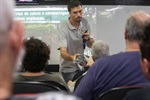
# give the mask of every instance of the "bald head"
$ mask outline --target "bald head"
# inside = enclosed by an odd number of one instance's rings
[[[147,13],[143,11],[137,11],[139,12],[135,12],[131,14],[127,20],[126,27],[126,39],[128,39],[130,41],[140,41],[141,34],[143,33],[144,28],[146,24],[150,19],[150,15]]]
[[[149,21],[150,19],[150,15],[147,13],[143,11],[139,11],[134,13],[130,16],[133,17],[134,17],[141,22],[144,23],[145,21]]]

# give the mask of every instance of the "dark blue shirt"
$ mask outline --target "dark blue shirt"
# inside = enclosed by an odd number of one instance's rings
[[[144,76],[141,69],[140,64],[140,59],[139,52],[122,52],[117,54],[101,59],[97,60],[91,67],[88,71],[84,78],[83,78],[81,82],[77,88],[74,93],[74,95],[81,97],[84,100],[96,100],[99,96],[102,93],[112,88],[122,86],[129,86],[133,85],[140,86],[150,86],[150,82],[147,81]]]

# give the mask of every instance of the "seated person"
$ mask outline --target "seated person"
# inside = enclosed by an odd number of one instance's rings
[[[87,66],[91,66],[97,59],[109,56],[109,47],[105,42],[101,40],[99,40],[95,41],[92,45],[91,49],[92,57],[93,61],[88,58],[85,56],[87,63],[86,67]]]
[[[142,33],[147,20],[149,20],[149,15],[146,13],[142,11],[137,11],[139,12],[135,12],[130,15],[127,20],[125,29],[124,33],[124,37],[126,45],[126,49],[125,52],[121,52],[101,59],[98,59],[89,69],[86,74],[81,81],[75,91],[74,94],[84,100],[97,100],[97,99],[99,96],[100,95],[106,91],[111,89],[115,87],[139,85],[137,86],[150,86],[150,82],[147,81],[144,76],[141,70],[140,61],[139,49],[140,37],[139,37]]]
[[[105,42],[101,40],[99,40],[95,41],[92,45],[91,50],[92,56],[92,60],[86,56],[84,56],[86,64],[84,65],[82,66],[84,66],[84,70],[81,72],[86,72],[88,69],[94,62],[95,61],[100,58],[106,57],[109,56],[109,47]]]
[[[89,67],[95,62],[92,62],[97,60],[97,59],[109,56],[109,47],[105,42],[101,40],[96,40],[98,41],[95,41],[92,45],[91,49],[92,57],[93,60],[90,59],[85,56],[87,62],[86,66],[90,66]],[[71,91],[75,90],[74,89],[75,84],[78,78],[75,80],[70,81],[72,80],[70,80],[67,85],[68,85]],[[81,76],[86,74],[86,72],[80,73],[83,74],[79,77],[81,77]]]
[[[14,20],[14,4],[15,6],[14,0],[0,0],[0,100],[6,100],[11,96],[12,82],[12,74],[14,70],[16,70],[15,66],[19,55],[20,55],[20,51],[22,47],[23,30],[23,26],[21,22],[16,20]]]
[[[150,49],[150,22],[149,23],[146,27],[143,35],[142,42],[140,44],[141,60],[141,66],[144,74],[146,78],[150,81],[150,51],[149,53]],[[150,88],[142,88],[144,89],[140,89],[129,92],[125,98],[122,100],[150,100]],[[148,20],[150,21],[150,19]]]
[[[22,23],[20,21],[14,20],[14,12],[15,0],[0,0],[0,24],[0,38],[1,36],[0,43],[0,100],[61,100],[82,100],[73,96],[61,93],[56,92],[42,93],[35,97],[16,97],[11,94],[12,86],[12,76],[15,69],[16,72],[16,68],[15,66],[18,58],[21,54],[20,50],[22,49],[23,27]]]
[[[98,40],[93,43],[91,48],[92,60],[86,56],[84,56],[86,61],[87,62],[85,66],[85,70],[82,72],[86,72],[88,69],[97,59],[109,56],[109,47],[105,42],[101,40]]]
[[[45,43],[38,39],[36,39],[32,37],[32,38],[29,39],[31,40],[25,40],[24,43],[26,51],[26,53],[22,62],[23,68],[23,73],[18,73],[20,74],[15,75],[14,81],[16,82],[21,81],[54,81],[62,84],[66,86],[67,87],[65,82],[64,81],[59,75],[51,73],[50,74],[46,73],[43,72],[43,71],[45,67],[46,66],[47,66],[49,58],[50,58],[50,50],[49,48]]]

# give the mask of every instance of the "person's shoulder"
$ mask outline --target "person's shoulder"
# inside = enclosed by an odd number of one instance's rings
[[[60,24],[60,27],[66,27],[68,24],[68,20],[64,20],[66,21],[62,21]]]
[[[69,29],[70,25],[70,24],[69,20],[66,20],[62,22],[61,23],[59,26],[59,31],[61,31],[65,33],[67,33]]]
[[[124,55],[124,53],[122,52],[115,54],[102,58],[100,58],[96,61],[105,63],[106,61],[109,62],[107,61],[117,60],[119,57]],[[115,58],[115,59],[114,60],[114,58]]]
[[[55,81],[60,79],[59,75],[55,74],[56,73],[52,73],[48,74],[50,73],[45,73],[44,77],[49,80]]]
[[[88,20],[86,18],[82,17],[82,23],[88,23]]]
[[[122,58],[124,54],[125,55],[122,51],[121,53],[114,54],[106,57],[97,59],[91,67],[93,66],[96,67],[92,69],[96,69],[96,70],[100,68],[103,69],[105,69],[107,65],[107,68],[110,67],[114,65],[115,62],[116,64],[119,60],[121,62],[120,58],[121,60],[121,56]],[[100,66],[102,67],[99,67]],[[110,65],[111,65],[111,66],[110,66]]]
[[[88,21],[86,18],[82,17],[82,21]]]
[[[13,81],[16,82],[22,81],[24,79],[22,75],[22,73],[15,73],[15,75],[13,77]]]
[[[120,52],[116,54],[115,54],[102,58],[98,59],[99,62],[106,62],[104,61],[111,62],[118,61],[119,59],[119,61],[127,59],[128,57],[132,57],[130,58],[139,56],[139,52]]]
[[[42,76],[45,77],[54,77],[53,73],[46,73]]]

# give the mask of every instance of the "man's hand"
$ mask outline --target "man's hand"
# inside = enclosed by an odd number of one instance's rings
[[[81,55],[79,54],[75,54],[71,56],[73,62],[77,57],[77,56]]]
[[[86,67],[89,67],[94,63],[93,60],[90,59],[85,56],[84,56],[87,62]]]
[[[89,38],[89,33],[87,31],[86,33],[82,32],[83,38],[84,39],[87,41],[88,41],[90,37]]]
[[[80,55],[81,54],[78,54],[70,55],[67,51],[65,47],[61,47],[60,49],[60,53],[62,58],[68,61],[73,61],[77,58],[76,57]]]

